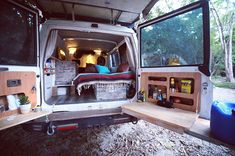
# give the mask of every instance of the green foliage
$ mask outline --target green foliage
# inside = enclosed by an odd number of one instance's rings
[[[217,87],[224,88],[235,89],[235,83],[233,82],[226,82],[226,79],[224,77],[218,76],[213,76],[212,79],[212,83]]]
[[[221,47],[221,44],[218,31],[218,27],[216,24],[215,18],[213,16],[211,10],[210,11],[210,23],[211,29],[210,27],[211,36],[210,34],[211,58],[211,67],[212,71],[215,75],[219,75],[225,71],[224,59],[224,55],[223,50]],[[174,10],[191,3],[196,1],[198,0],[178,0],[176,4],[176,0],[165,0],[163,1],[158,1],[151,11],[147,17],[147,20],[149,20],[157,17]],[[235,9],[235,2],[234,2],[230,0],[211,0],[210,2],[214,4],[214,6],[217,11],[219,16],[220,16],[222,24],[224,28],[225,38],[228,38],[228,34],[227,29],[228,29],[228,25],[230,21],[232,13],[234,13]],[[165,35],[165,38],[158,42],[159,43],[163,44],[167,42],[171,43],[171,45],[176,46],[174,45],[179,44],[181,43],[177,43],[178,38],[169,39],[169,33],[165,34],[168,31],[162,29],[162,33],[160,30],[161,35]],[[233,53],[233,63],[235,67],[235,27],[233,30],[233,45],[232,49]],[[147,50],[150,50],[154,48],[157,43],[152,41],[147,41],[149,42],[145,43],[149,45]],[[171,25],[172,28],[177,27],[179,28],[181,24],[180,23],[176,24],[175,22],[175,25]],[[157,34],[152,33],[145,37],[152,37]],[[189,47],[186,51],[190,51]],[[190,30],[184,29],[188,32]],[[194,57],[192,54],[192,58]]]
[[[220,75],[221,73],[225,73],[225,62],[224,58],[225,56],[224,49],[222,49],[222,43],[221,43],[219,30],[221,30],[225,40],[226,45],[229,49],[228,45],[229,41],[229,29],[230,27],[235,21],[233,21],[232,17],[235,10],[235,3],[232,3],[232,1],[224,0],[211,0],[211,10],[210,8],[211,14],[210,22],[211,26],[211,43],[212,63],[212,70],[215,76],[216,75]],[[235,64],[235,49],[234,45],[235,41],[234,27],[233,30],[233,38],[232,36],[233,43],[232,52],[233,58],[232,60],[234,66]],[[216,24],[215,14],[215,10],[216,11],[219,17],[220,21],[220,25],[219,27],[217,22]],[[216,9],[213,9],[213,5],[214,7]]]
[[[20,105],[24,105],[30,103],[29,98],[28,100],[28,96],[23,95],[22,94],[19,98]]]
[[[225,88],[231,89],[235,89],[235,83],[231,82],[216,82],[218,83],[213,83],[216,87]]]
[[[163,1],[158,1],[153,8],[152,8],[147,17],[147,21],[148,20],[155,18],[164,14],[172,11],[189,4],[198,1],[196,0],[177,0],[177,2],[174,0],[161,0]]]

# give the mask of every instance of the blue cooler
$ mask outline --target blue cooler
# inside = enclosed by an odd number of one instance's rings
[[[212,105],[211,112],[210,127],[212,135],[224,142],[235,145],[235,112],[232,111],[235,110],[235,103],[226,103],[215,101],[214,101]]]

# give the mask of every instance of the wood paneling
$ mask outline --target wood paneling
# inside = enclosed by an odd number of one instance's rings
[[[33,72],[0,72],[0,87],[1,85],[0,93],[0,97],[2,97],[2,99],[5,99],[5,96],[15,94],[22,94],[22,93],[28,96],[29,96],[29,100],[31,101],[32,107],[32,108],[36,106],[37,102],[36,104],[37,100],[36,91],[33,91],[32,88],[36,86],[36,74]],[[21,81],[21,85],[12,87],[8,87],[7,84],[7,80],[19,80]],[[19,112],[19,110],[14,110],[12,111],[8,111],[0,113],[0,117],[8,116],[14,114],[18,114]]]
[[[179,103],[175,103],[172,105],[176,108],[178,108],[195,112],[198,112],[200,107],[200,99],[201,89],[200,91],[201,83],[201,77],[200,73],[194,72],[187,73],[179,72],[155,72],[157,73],[149,72],[143,72],[145,73],[141,73],[141,88],[145,90],[147,99],[148,102],[152,102],[156,103],[156,100],[154,100],[150,98],[148,98],[148,90],[149,92],[148,86],[149,84],[153,85],[164,86],[167,88],[167,99],[169,102],[171,96],[182,98],[192,99],[193,101],[193,106]],[[181,93],[177,92],[171,93],[170,90],[170,78],[172,77],[176,78],[189,79],[193,79],[194,81],[194,92],[191,94]],[[166,81],[158,81],[148,80],[149,77],[163,77],[167,79]]]

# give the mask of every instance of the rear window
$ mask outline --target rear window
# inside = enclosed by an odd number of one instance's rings
[[[151,67],[174,66],[180,66],[199,65],[204,63],[203,35],[203,19],[202,8],[198,8],[185,13],[183,13],[175,16],[164,20],[159,21],[150,25],[145,26],[140,29],[141,40],[140,45],[141,43],[141,67]]]
[[[1,33],[0,42],[0,64],[5,65],[36,65],[37,63],[36,58],[37,60],[36,39],[36,15],[25,9],[23,9],[16,5],[9,2],[0,1],[0,6],[0,35]]]

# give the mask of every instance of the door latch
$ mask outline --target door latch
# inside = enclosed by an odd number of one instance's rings
[[[36,87],[34,85],[31,90],[32,93],[35,93],[36,91]]]

